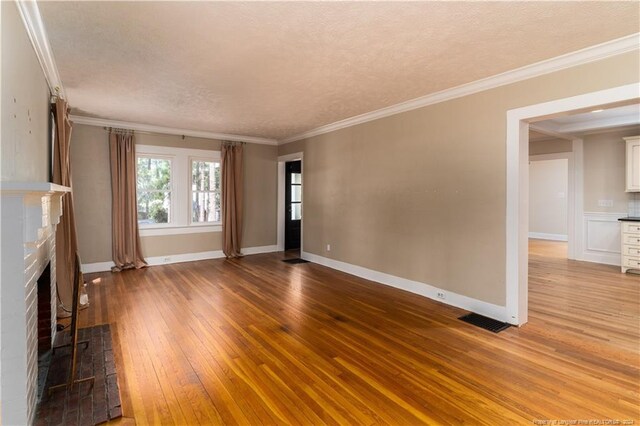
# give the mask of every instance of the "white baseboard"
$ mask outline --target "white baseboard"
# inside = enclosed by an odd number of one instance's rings
[[[192,253],[150,257],[144,257],[149,266],[154,266],[185,262],[215,259],[224,257],[224,253],[220,250],[212,251]]]
[[[194,261],[224,258],[224,253],[220,250],[212,251],[192,253],[150,257],[144,258],[150,266],[154,266]],[[82,273],[88,273],[110,271],[114,264],[113,262],[96,262],[98,263],[82,264]],[[264,246],[242,248],[243,254],[248,255],[267,253],[278,251],[276,245]]]
[[[81,269],[84,274],[97,272],[110,271],[114,264],[112,261],[107,262],[100,262],[85,264],[81,264]]]
[[[528,236],[532,239],[552,240],[555,241],[568,241],[568,235],[564,234],[541,233],[537,232],[529,232]]]
[[[312,254],[313,253],[302,252],[301,257],[306,260],[379,283],[407,291],[416,294],[453,306],[483,315],[497,320],[511,323],[510,319],[507,314],[506,307],[496,305],[458,294],[423,283],[395,276],[358,266]],[[445,294],[445,299],[440,298],[436,295],[440,292]]]
[[[263,246],[253,247],[243,248],[242,251],[243,254],[248,255],[259,254],[275,252],[280,251],[277,245],[270,245],[268,246]]]

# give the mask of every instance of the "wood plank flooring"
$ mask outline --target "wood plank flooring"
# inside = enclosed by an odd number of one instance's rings
[[[496,335],[457,320],[462,310],[310,263],[293,265],[281,262],[282,254],[253,255],[235,261],[215,260],[152,267],[144,270],[86,275],[91,306],[81,313],[81,325],[111,324],[123,406],[123,423],[148,424],[236,424],[249,425],[272,424],[490,424],[495,425],[532,424],[535,419],[593,419],[640,420],[639,297],[640,277],[619,274],[619,268],[565,260],[562,244],[532,241],[530,264],[530,322],[520,329],[513,327]]]

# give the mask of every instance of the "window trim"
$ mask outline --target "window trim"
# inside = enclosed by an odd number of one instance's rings
[[[191,205],[189,201],[191,196],[191,158],[202,160],[221,163],[221,151],[149,145],[136,144],[136,166],[138,157],[165,158],[171,160],[171,207],[172,211],[171,222],[167,224],[157,224],[139,225],[140,236],[155,236],[215,232],[221,232],[221,222],[191,223]]]

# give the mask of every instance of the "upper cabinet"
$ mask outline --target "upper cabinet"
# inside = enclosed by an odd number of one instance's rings
[[[626,142],[626,192],[640,192],[640,136],[635,136],[624,138]]]

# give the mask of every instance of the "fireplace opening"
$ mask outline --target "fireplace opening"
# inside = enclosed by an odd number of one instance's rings
[[[46,378],[51,360],[52,350],[52,326],[51,271],[49,262],[37,280],[37,331],[38,343],[37,348],[38,352],[38,374],[37,403],[41,400],[44,389]]]
[[[50,261],[40,276],[37,281],[37,291],[38,311],[37,321],[38,327],[38,355],[41,355],[51,349],[52,343],[52,329],[51,290],[51,280]]]

